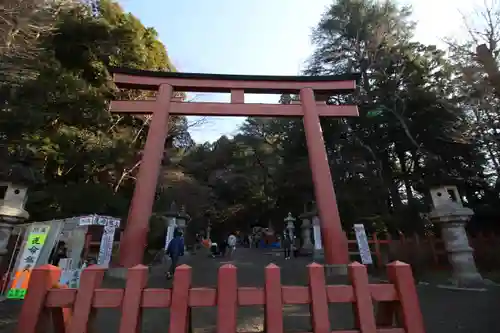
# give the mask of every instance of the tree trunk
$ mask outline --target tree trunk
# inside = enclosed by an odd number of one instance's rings
[[[400,165],[402,174],[402,178],[403,180],[406,193],[406,196],[409,204],[414,199],[413,192],[411,184],[407,166],[406,163],[405,153],[403,151],[399,151],[398,150],[397,155]]]
[[[393,207],[395,211],[399,210],[402,206],[402,202],[398,187],[398,184],[394,180],[393,174],[389,158],[388,153],[386,153],[381,157],[382,173],[382,177],[390,195]]]

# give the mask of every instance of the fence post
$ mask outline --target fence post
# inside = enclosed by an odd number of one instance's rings
[[[269,264],[265,269],[265,332],[282,333],[283,331],[283,317],[282,313],[283,309],[281,280],[280,273],[280,268],[274,264]]]
[[[142,312],[141,303],[143,289],[147,287],[148,273],[148,267],[142,265],[138,265],[128,270],[127,277],[126,287],[124,291],[124,296],[122,301],[120,325],[119,328],[119,333],[141,333],[141,327]]]
[[[50,289],[58,283],[60,277],[61,271],[59,268],[51,265],[45,265],[34,269],[31,275],[26,296],[18,319],[17,333],[32,333],[45,332],[49,329],[48,326],[50,318],[49,311],[44,307],[47,294]]]
[[[191,267],[187,265],[180,265],[175,271],[172,290],[172,300],[170,310],[170,323],[168,332],[185,333],[189,330],[190,326],[189,291],[191,284]]]
[[[361,333],[367,333],[376,332],[377,330],[373,309],[373,305],[369,286],[368,277],[366,266],[356,262],[354,262],[349,265],[349,276],[352,283],[354,294],[356,301],[353,305],[354,309],[356,329],[357,327]]]
[[[237,309],[238,304],[237,299],[238,295],[237,274],[237,269],[234,265],[226,264],[219,268],[218,272],[217,299],[217,333],[234,333],[237,329]]]
[[[73,309],[73,317],[69,326],[70,328],[69,332],[91,332],[91,323],[95,316],[95,311],[92,307],[92,304],[94,296],[94,292],[101,284],[104,276],[105,268],[97,265],[92,265],[83,270],[80,280],[80,286],[77,293]]]
[[[324,271],[324,266],[314,263],[313,263],[308,265],[309,281],[309,289],[311,301],[311,311],[310,309],[313,332],[315,333],[330,333],[331,329],[330,328],[329,312]],[[272,333],[271,331],[266,333]]]
[[[399,301],[401,305],[401,309],[402,323],[407,333],[425,333],[423,322],[423,318],[420,307],[414,279],[410,265],[399,261],[396,261],[387,265],[387,271],[390,282],[394,284],[397,292]]]

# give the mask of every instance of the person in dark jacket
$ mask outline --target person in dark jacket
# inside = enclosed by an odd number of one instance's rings
[[[51,265],[58,266],[61,259],[63,259],[67,258],[67,250],[66,245],[64,241],[60,241],[52,252],[50,258]]]
[[[225,237],[222,237],[218,243],[220,252],[220,256],[223,257],[226,255],[227,245],[227,241]]]
[[[171,264],[167,273],[167,278],[172,278],[175,272],[175,270],[179,260],[179,257],[184,255],[184,240],[182,236],[182,233],[177,230],[175,230],[173,239],[169,243],[167,247],[167,254],[171,260]]]
[[[285,260],[286,260],[290,259],[292,243],[290,238],[288,234],[285,234],[282,242],[282,246],[284,250],[284,254]]]

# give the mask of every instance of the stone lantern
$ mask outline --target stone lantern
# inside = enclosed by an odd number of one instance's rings
[[[25,209],[25,205],[27,198],[27,186],[21,184],[11,183],[0,183],[1,187],[6,188],[5,194],[3,198],[0,202],[0,263],[3,263],[5,257],[8,253],[8,245],[14,226],[24,223],[29,218],[29,214]]]
[[[313,248],[313,242],[311,236],[311,220],[314,213],[309,211],[308,211],[306,203],[304,206],[304,212],[298,217],[301,221],[301,245],[300,252],[304,255],[308,255],[312,254]]]
[[[0,176],[7,181],[0,182],[0,187],[4,190],[4,194],[0,201],[0,265],[5,260],[9,260],[4,258],[7,254],[9,241],[15,226],[26,222],[29,218],[29,214],[25,209],[25,205],[27,201],[27,194],[28,186],[35,182],[35,176],[30,169],[19,164],[15,164],[3,174]]]
[[[473,287],[483,284],[483,280],[476,267],[473,255],[473,250],[470,246],[465,228],[466,224],[474,214],[472,210],[463,206],[458,190],[455,186],[441,186],[432,188],[430,191],[434,207],[429,216],[430,220],[434,223],[440,226],[449,261],[453,269],[453,274],[452,283],[458,287]]]
[[[285,224],[285,231],[288,235],[290,240],[293,242],[294,238],[294,231],[295,227],[294,223],[296,220],[292,215],[290,211],[287,216],[284,220]]]
[[[319,260],[323,258],[324,254],[322,245],[321,232],[319,218],[317,208],[314,201],[312,203],[312,207],[308,210],[306,206],[304,208],[305,212],[299,216],[302,221],[301,229],[302,227],[302,245],[301,252],[305,254],[310,254],[312,253],[315,260]],[[311,230],[312,232],[312,238],[311,235]]]

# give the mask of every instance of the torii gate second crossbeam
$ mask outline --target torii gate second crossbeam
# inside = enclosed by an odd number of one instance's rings
[[[120,266],[131,267],[142,263],[158,178],[164,153],[164,145],[168,129],[168,119],[170,115],[239,116],[285,117],[302,116],[320,221],[321,231],[326,263],[332,265],[343,265],[348,263],[349,259],[347,240],[342,229],[335,193],[320,123],[320,116],[337,117],[358,116],[357,105],[326,105],[325,100],[333,94],[352,92],[356,89],[357,74],[315,77],[307,76],[259,76],[206,74],[162,72],[116,68],[112,70],[117,88],[150,90],[157,91],[156,100],[150,101],[112,101],[111,112],[116,113],[141,114],[152,114],[152,116],[127,220],[126,229],[120,245]],[[173,98],[173,92],[218,92],[231,94],[231,103],[194,103],[184,102]],[[244,93],[279,94],[287,93],[300,95],[300,104],[244,104]]]

